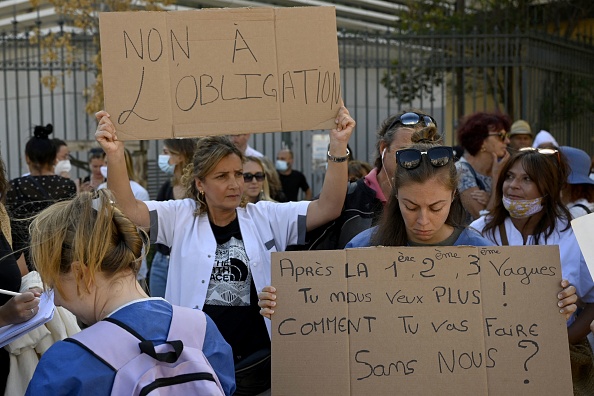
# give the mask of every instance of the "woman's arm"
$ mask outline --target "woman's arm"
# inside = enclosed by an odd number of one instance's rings
[[[590,325],[594,319],[594,303],[586,303],[581,313],[577,317],[575,321],[568,328],[568,336],[570,344],[575,344],[580,342],[583,338],[587,336],[590,331]]]
[[[150,227],[150,220],[148,208],[142,201],[136,200],[133,194],[125,165],[124,144],[118,140],[115,127],[110,118],[110,115],[106,111],[101,111],[95,114],[98,122],[99,122],[95,134],[96,139],[106,153],[106,157],[108,164],[108,178],[107,187],[112,191],[116,198],[116,203],[118,207],[132,222],[141,227],[146,228]]]
[[[22,293],[10,299],[4,305],[0,306],[0,327],[12,324],[21,323],[31,319],[39,311],[40,294],[39,290],[35,290]]]
[[[340,216],[344,202],[348,185],[348,161],[336,162],[329,160],[327,170],[319,199],[313,201],[308,205],[306,220],[306,228],[308,232]],[[347,156],[347,144],[352,133],[356,123],[351,117],[346,107],[342,106],[339,110],[336,120],[336,128],[330,131],[330,137],[329,154],[334,157],[343,157]]]

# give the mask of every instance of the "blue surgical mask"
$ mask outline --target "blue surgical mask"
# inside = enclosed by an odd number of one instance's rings
[[[107,178],[107,166],[101,166],[100,169],[100,171],[103,177],[106,178]]]
[[[281,160],[276,160],[275,166],[278,171],[282,172],[288,170],[288,165],[287,161]]]
[[[173,175],[174,173],[175,168],[175,164],[169,164],[170,156],[171,155],[159,155],[158,162],[159,167],[162,171],[168,175]]]

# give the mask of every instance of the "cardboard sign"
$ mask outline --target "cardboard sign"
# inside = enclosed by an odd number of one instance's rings
[[[304,7],[298,8],[207,9],[191,11],[157,12],[117,12],[100,14],[100,29],[105,107],[117,128],[119,139],[150,139],[240,133],[328,129],[335,127],[334,120],[340,106],[341,96],[335,11],[334,7]]]
[[[419,248],[403,247],[350,249],[345,251],[285,252],[272,254],[272,279],[277,291],[277,306],[272,319],[272,394],[277,395],[380,395],[403,394],[540,395],[544,394],[573,395],[566,324],[557,307],[557,294],[560,290],[561,272],[558,246],[486,247],[460,247]]]
[[[583,216],[581,216],[571,221],[571,225],[587,265],[591,275],[594,274],[594,232],[593,234],[594,226],[594,213]]]

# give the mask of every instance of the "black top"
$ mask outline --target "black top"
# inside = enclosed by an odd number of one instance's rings
[[[209,285],[207,296],[203,311],[212,318],[222,335],[232,348],[236,364],[251,354],[262,349],[270,349],[270,341],[264,321],[259,312],[258,298],[249,266],[249,260],[245,252],[239,224],[237,218],[226,227],[220,227],[211,223],[211,227],[215,236],[217,243],[215,262]]]
[[[21,275],[16,260],[12,254],[12,251],[3,233],[0,231],[0,288],[16,292],[19,292],[21,284]],[[8,353],[4,348],[0,348],[0,392],[4,394],[8,374],[10,370],[10,361]],[[0,295],[0,305],[4,305],[8,300],[13,297],[1,294]]]
[[[173,192],[173,186],[170,180],[168,180],[163,183],[158,192],[156,200],[159,201],[164,201],[171,200],[175,199]],[[170,255],[170,247],[158,243],[154,245],[156,250],[157,251],[164,255]]]
[[[284,175],[280,173],[279,174],[280,179],[282,186],[283,191],[288,201],[297,201],[298,197],[299,189],[303,190],[304,192],[308,190],[309,186],[306,179],[304,174],[293,169],[289,175]]]
[[[14,179],[10,181],[10,187],[6,197],[6,203],[7,209],[11,218],[11,222],[13,245],[13,249],[16,253],[17,257],[20,256],[20,251],[28,247],[29,243],[29,236],[28,227],[32,220],[30,218],[57,201],[75,198],[76,192],[76,184],[70,179],[55,175],[47,175],[45,176],[26,176]],[[33,269],[27,249],[25,256],[29,270]]]

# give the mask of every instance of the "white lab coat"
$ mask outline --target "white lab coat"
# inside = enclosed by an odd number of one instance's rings
[[[146,201],[151,217],[151,227],[150,231],[151,243],[160,243],[171,247],[169,267],[165,297],[172,304],[194,308],[202,309],[204,304],[214,263],[217,244],[207,215],[194,216],[196,202],[190,198],[182,200],[158,201]],[[256,290],[259,293],[263,287],[271,284],[271,253],[285,250],[288,245],[305,243],[306,220],[308,201],[281,203],[261,201],[255,204],[250,204],[245,208],[237,208],[237,213],[244,244]],[[265,319],[266,325],[270,336],[270,320]]]

